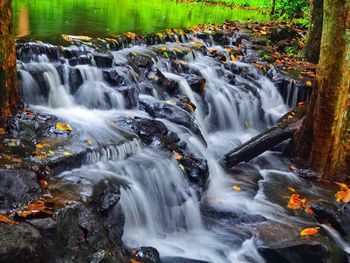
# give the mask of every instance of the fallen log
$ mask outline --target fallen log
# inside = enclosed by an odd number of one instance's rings
[[[225,154],[223,159],[221,160],[221,164],[227,169],[231,168],[244,160],[246,162],[256,157],[280,143],[288,139],[292,138],[294,134],[301,126],[303,120],[304,112],[304,107],[299,106],[299,107],[290,111],[281,118],[280,118],[278,122],[269,129],[259,134],[240,146]]]

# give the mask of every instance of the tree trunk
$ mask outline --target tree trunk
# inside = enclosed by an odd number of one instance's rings
[[[271,16],[275,15],[276,0],[272,0],[271,8],[270,15]]]
[[[309,167],[319,173],[324,179],[339,180],[344,180],[350,171],[350,113],[349,109],[350,101],[350,37],[350,0],[324,0],[324,19],[320,58],[317,74],[317,82],[303,126],[296,136],[297,143],[296,152],[297,157],[307,157]]]
[[[16,57],[15,42],[13,28],[13,17],[11,4],[11,0],[1,0],[0,3],[0,126],[3,126],[6,120],[14,113],[17,108],[18,102],[18,87],[16,65]]]
[[[310,0],[311,18],[307,39],[305,47],[303,51],[305,58],[310,62],[317,64],[319,60],[320,52],[321,39],[322,35],[323,17],[323,10],[324,0]]]

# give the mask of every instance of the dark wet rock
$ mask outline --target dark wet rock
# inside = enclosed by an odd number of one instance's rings
[[[107,69],[103,70],[103,75],[104,79],[109,85],[114,86],[122,86],[128,83],[125,78],[118,73],[117,70],[113,69]]]
[[[113,55],[109,53],[105,52],[106,53],[96,52],[93,55],[95,62],[97,67],[102,68],[108,68],[112,67],[113,63]]]
[[[196,110],[196,105],[193,104],[187,96],[181,95],[177,95],[175,101],[177,106],[185,110],[191,114]]]
[[[136,108],[138,105],[138,99],[139,93],[136,87],[134,86],[124,86],[116,88],[117,91],[123,95],[125,106],[124,104],[125,108],[129,109]]]
[[[332,261],[326,247],[318,242],[307,242],[309,243],[296,244],[288,246],[283,246],[283,244],[279,246],[273,247],[262,247],[258,248],[258,251],[267,262],[276,263],[326,263],[335,262],[337,261]]]
[[[195,122],[194,118],[191,114],[186,111],[175,105],[160,103],[155,103],[149,104],[143,101],[140,101],[140,105],[141,109],[145,111],[154,118],[164,118],[176,124],[182,125],[190,130],[201,139],[201,141],[205,143],[205,141],[198,126]]]
[[[193,263],[210,263],[207,261],[205,261],[193,259],[178,257],[162,257],[161,260],[162,263]]]
[[[124,127],[131,129],[140,137],[143,142],[147,144],[151,144],[154,146],[163,148],[167,149],[171,151],[176,150],[183,149],[186,147],[186,143],[181,142],[180,138],[174,133],[168,130],[166,126],[160,121],[151,119],[136,117],[132,119],[126,119],[120,124],[126,126]]]
[[[235,212],[231,211],[224,210],[220,210],[210,205],[204,205],[201,207],[201,211],[204,217],[211,220],[230,225],[252,224],[255,224],[260,223],[266,221],[266,217],[256,214],[239,214]]]
[[[230,44],[230,40],[226,32],[222,31],[215,31],[213,34],[213,38],[216,43],[222,45],[226,45]]]
[[[302,178],[310,181],[314,181],[320,179],[320,175],[317,173],[311,170],[307,169],[297,169],[292,172]]]
[[[209,176],[209,169],[206,160],[195,157],[191,155],[185,155],[187,154],[183,155],[179,162],[184,168],[184,172],[190,181],[194,183],[200,187],[205,189],[207,185]]]
[[[10,262],[12,263],[35,262],[46,262],[43,256],[42,243],[40,232],[28,224],[24,223],[17,225],[11,225],[0,223],[0,263],[6,263]]]
[[[68,80],[70,89],[70,93],[74,95],[75,93],[78,89],[83,83],[83,78],[79,69],[75,68],[71,68],[69,69]]]
[[[131,53],[131,54],[128,55],[128,57],[132,64],[134,66],[138,69],[149,69],[153,66],[154,62],[152,58],[153,57],[148,56],[148,55],[136,53],[136,54]]]
[[[98,260],[94,262],[127,262],[127,258],[123,255],[124,251],[121,239],[122,232],[122,228],[124,224],[124,219],[119,203],[106,215],[99,212],[99,208],[90,204],[77,203],[61,210],[54,218],[57,222],[56,232],[52,239],[47,242],[46,248],[50,255],[65,262],[90,262]]]
[[[29,201],[39,197],[42,193],[41,189],[38,184],[36,174],[29,172],[23,172],[4,170],[0,170],[0,209],[12,209],[16,208],[25,203],[29,202]]]
[[[59,47],[47,44],[36,43],[34,42],[28,42],[30,43],[17,44],[17,49],[16,47],[17,55],[17,59],[18,59],[26,63],[32,61],[39,62],[39,56],[42,57],[43,55],[47,57],[51,62],[58,61],[61,55],[61,51]]]
[[[150,247],[141,247],[132,251],[132,258],[138,262],[147,263],[161,263],[159,253],[156,248]]]
[[[314,215],[317,221],[322,224],[327,223],[331,225],[335,229],[343,236],[350,236],[350,225],[349,210],[348,206],[344,206],[341,210],[337,205],[324,201],[316,201],[309,206],[314,211]]]
[[[184,77],[191,88],[192,90],[198,93],[202,93],[204,90],[205,84],[206,82],[204,78],[196,75],[194,74],[182,74],[183,78]]]

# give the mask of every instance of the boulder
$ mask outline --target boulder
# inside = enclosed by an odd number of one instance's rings
[[[113,63],[113,56],[111,53],[105,52],[104,53],[100,52],[95,52],[93,55],[93,57],[95,61],[97,67],[102,68],[108,68],[112,67]]]
[[[131,251],[132,258],[135,262],[148,263],[161,263],[159,253],[156,248],[150,247],[141,247]]]
[[[42,191],[38,184],[36,175],[31,172],[24,172],[4,170],[0,170],[0,208],[5,210],[10,209],[14,209],[30,201],[39,197],[42,193]]]

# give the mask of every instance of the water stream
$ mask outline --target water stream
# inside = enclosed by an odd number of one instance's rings
[[[246,171],[227,174],[217,161],[227,152],[273,124],[289,108],[272,82],[260,73],[251,65],[229,60],[225,64],[210,56],[194,49],[181,58],[176,58],[185,66],[175,67],[172,59],[160,56],[156,52],[161,46],[137,46],[111,52],[113,56],[113,67],[97,67],[93,59],[89,65],[71,65],[68,59],[55,60],[44,54],[34,55],[27,62],[19,62],[19,72],[23,97],[29,102],[33,110],[52,114],[69,123],[85,138],[91,138],[97,145],[110,141],[123,141],[122,146],[98,154],[93,152],[82,167],[62,173],[59,177],[74,183],[81,179],[88,185],[109,177],[118,178],[128,187],[122,187],[121,204],[125,219],[123,242],[127,247],[152,246],[158,249],[162,258],[185,258],[201,260],[208,262],[264,262],[257,249],[258,245],[273,239],[265,236],[264,230],[280,232],[285,239],[298,233],[300,228],[311,224],[311,219],[293,216],[277,202],[283,197],[271,197],[269,187],[284,194],[288,185],[319,194],[322,190],[306,189],[305,183],[289,172],[289,164],[279,152],[268,152],[251,162]],[[112,125],[111,121],[122,118],[153,118],[139,106],[144,103],[171,104],[172,96],[164,90],[166,86],[155,84],[149,72],[153,72],[156,67],[165,78],[178,83],[180,94],[187,96],[196,107],[194,120],[203,138],[177,121],[167,118],[157,118],[185,142],[194,154],[206,160],[209,168],[209,185],[201,197],[183,174],[182,169],[170,153],[144,144],[138,139],[131,140]],[[216,220],[208,214],[213,209],[221,213],[231,213],[237,216],[265,218],[264,222],[233,223],[226,220]],[[135,69],[130,64],[130,54],[144,54],[152,58],[153,67]],[[194,91],[188,78],[192,76],[206,80],[203,93]],[[106,78],[107,72],[117,72],[118,83],[112,85]],[[174,47],[184,49],[194,44],[190,42],[168,44],[167,48]],[[232,191],[232,185],[239,185],[242,191]],[[132,92],[135,96],[126,95],[125,90]],[[254,179],[256,173],[260,181]]]

